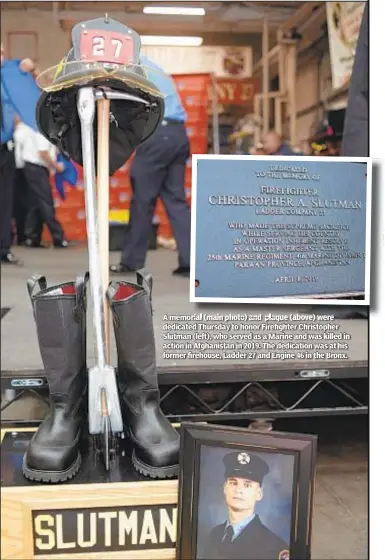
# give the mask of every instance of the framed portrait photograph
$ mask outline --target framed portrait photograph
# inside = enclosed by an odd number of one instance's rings
[[[177,560],[290,560],[310,560],[311,532],[317,441],[317,436],[276,432],[258,432],[254,430],[184,422],[181,426],[181,452],[179,486]]]

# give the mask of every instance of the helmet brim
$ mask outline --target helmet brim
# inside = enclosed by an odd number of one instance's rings
[[[141,99],[147,103],[142,105],[131,101],[111,101],[111,114],[121,115],[116,120],[118,128],[111,124],[110,131],[111,150],[110,175],[126,162],[138,145],[150,137],[155,131],[163,118],[164,112],[164,97],[158,88],[146,77],[143,67],[138,73],[136,65],[106,69],[105,65],[95,64],[86,66],[78,63],[71,63],[71,71],[57,75],[51,80],[45,80],[44,87],[42,82],[48,75],[47,71],[39,77],[39,84],[43,90],[37,105],[36,118],[40,131],[46,138],[78,163],[82,165],[82,157],[79,151],[79,141],[68,141],[68,134],[75,134],[74,129],[80,138],[80,123],[77,113],[77,93],[81,87],[107,88],[132,94],[137,98]],[[67,133],[67,144],[63,139],[63,131],[66,127],[73,130]],[[133,122],[128,122],[131,114]]]

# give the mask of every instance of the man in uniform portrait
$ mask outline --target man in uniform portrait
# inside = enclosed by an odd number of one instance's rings
[[[225,470],[225,481],[223,489],[229,517],[222,523],[214,527],[208,537],[201,560],[233,560],[237,558],[244,560],[289,560],[289,545],[263,524],[255,510],[256,506],[263,498],[263,480],[269,472],[269,467],[266,462],[256,455],[246,452],[230,452],[223,459]]]

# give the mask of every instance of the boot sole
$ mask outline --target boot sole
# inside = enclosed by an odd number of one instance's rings
[[[82,462],[80,453],[79,453],[76,460],[67,470],[63,471],[43,471],[31,469],[27,466],[26,461],[26,455],[23,459],[23,464],[22,471],[24,476],[28,479],[32,481],[46,483],[57,483],[64,482],[71,479],[76,475],[80,468]]]
[[[177,477],[179,473],[179,465],[175,465],[164,467],[154,467],[146,464],[139,460],[136,456],[133,450],[132,457],[132,462],[134,467],[136,471],[145,476],[155,479],[164,479]]]

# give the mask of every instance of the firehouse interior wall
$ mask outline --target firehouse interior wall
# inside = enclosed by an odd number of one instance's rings
[[[16,46],[18,50],[15,56],[29,56],[30,52],[20,53],[21,41],[25,36],[27,48],[33,39],[34,45],[33,50],[40,68],[44,69],[55,65],[67,50],[70,39],[70,31],[73,22],[55,22],[55,12],[34,9],[24,10],[8,9],[6,5],[2,9],[1,29],[5,47],[10,50]],[[307,140],[311,128],[322,116],[321,101],[327,104],[331,89],[331,73],[327,39],[317,43],[315,49],[308,46],[305,52],[297,54],[296,73],[295,77],[296,147],[301,148],[302,142]],[[82,177],[80,172],[79,179],[80,190],[67,188],[67,196],[64,202],[54,193],[58,216],[66,232],[66,237],[72,241],[85,241],[85,218],[82,185]],[[249,45],[253,51],[254,65],[260,60],[263,48],[261,29],[257,33],[237,34],[227,33],[205,33],[204,45]],[[130,201],[129,166],[125,165],[117,176],[111,179],[111,199],[114,211],[126,211]],[[212,151],[214,147],[212,123],[209,115],[208,122],[191,122],[191,130],[199,131],[199,137],[191,139],[193,152]],[[234,104],[230,111],[230,119],[226,114],[221,122],[221,135],[228,135],[235,119],[253,111],[253,103]],[[170,238],[172,234],[162,203],[157,203],[156,218],[160,223],[158,234]],[[282,123],[277,124],[273,121],[280,115],[274,115],[274,107],[271,101],[269,125],[289,133],[288,110],[280,112]],[[260,93],[262,88],[262,74],[254,74],[244,85],[247,91],[252,87],[256,94]],[[314,26],[314,34],[319,33],[326,20],[326,10],[318,16]],[[271,50],[276,39],[276,30],[272,28],[268,30],[267,48]],[[186,174],[186,192],[189,200],[191,184],[191,170],[189,165]],[[229,153],[229,147],[222,137],[219,142],[221,153]],[[273,80],[274,68],[270,68],[270,75]],[[101,5],[101,13],[106,10]],[[207,133],[207,141],[202,137]]]
[[[299,54],[296,77],[296,108],[299,115],[297,121],[297,143],[307,138],[309,127],[319,114],[319,109],[316,105],[321,102],[328,103],[329,99],[332,94],[330,61],[327,38],[320,40],[316,36],[314,48],[306,47],[306,54]],[[10,10],[6,8],[2,8],[1,32],[6,48],[14,41],[17,33],[36,33],[36,50],[39,67],[44,69],[56,64],[68,49],[70,26],[56,24],[51,11],[33,10]],[[204,38],[204,44],[215,45],[221,44],[236,45],[242,44],[252,46],[255,60],[259,60],[262,51],[261,34],[240,34],[209,33]],[[319,24],[314,29],[317,34],[326,22],[326,12],[324,11]],[[274,42],[275,32],[271,31],[269,41],[272,46]],[[25,44],[30,46],[31,34]],[[346,91],[340,94],[346,99]],[[101,7],[101,13],[105,13],[104,7]],[[23,55],[30,56],[30,52]],[[20,49],[20,40],[17,47]]]
[[[297,144],[308,137],[309,128],[317,118],[320,113],[317,105],[321,100],[327,104],[331,93],[331,78],[330,59],[328,51],[328,44],[326,40],[316,45],[313,50],[307,47],[307,55],[299,55],[296,77],[296,108],[299,115],[297,119]],[[57,64],[68,49],[70,33],[70,27],[54,24],[51,12],[32,10],[10,10],[2,7],[1,32],[6,48],[9,34],[28,32],[36,33],[38,62],[40,68],[44,69]],[[262,45],[261,32],[254,35],[250,33],[238,35],[219,33],[209,33],[204,38],[204,44],[213,45],[223,44],[232,45],[250,45],[253,49],[255,62],[259,60],[262,52]],[[270,45],[274,45],[275,32],[271,31],[269,41]],[[318,32],[322,24],[315,27]],[[326,13],[323,17],[326,24]],[[105,11],[103,6],[101,13]],[[29,52],[23,55],[28,56]],[[197,72],[201,71],[198,67]]]

